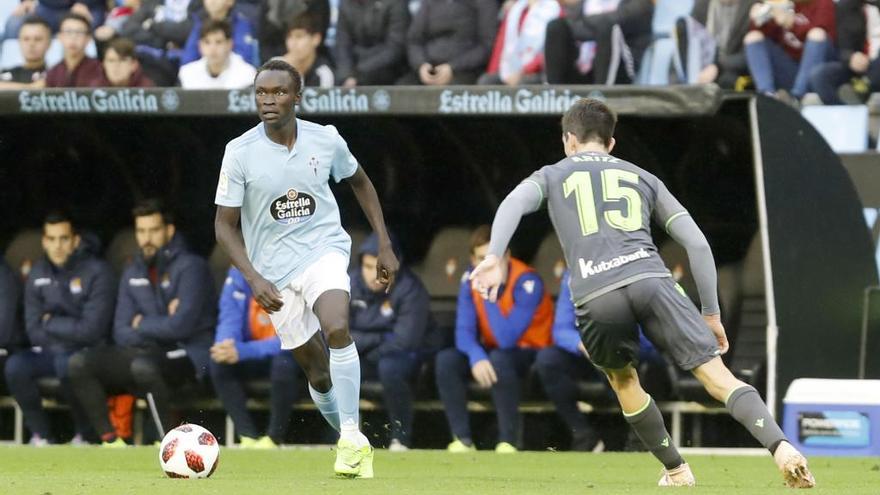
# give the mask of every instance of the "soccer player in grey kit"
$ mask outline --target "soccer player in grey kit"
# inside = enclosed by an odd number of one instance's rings
[[[609,155],[615,144],[613,134],[617,118],[600,100],[580,99],[562,117],[562,140],[567,158],[538,170],[516,187],[500,205],[493,224],[489,254],[471,273],[472,284],[490,301],[496,298],[502,274],[499,262],[522,216],[546,205],[571,273],[570,287],[585,354],[605,372],[621,406],[625,418],[648,449],[665,467],[660,486],[694,486],[694,476],[670,439],[657,405],[640,385],[634,363],[639,353],[639,324],[654,345],[668,352],[681,368],[691,371],[712,397],[724,403],[732,416],[772,453],[788,487],[810,488],[816,485],[805,458],[788,441],[754,388],[736,379],[719,358],[730,347],[721,321],[716,287],[717,275],[711,250],[698,225],[658,178],[635,165]],[[677,242],[686,248],[702,305],[702,317],[672,279],[651,239],[650,224],[652,217]]]

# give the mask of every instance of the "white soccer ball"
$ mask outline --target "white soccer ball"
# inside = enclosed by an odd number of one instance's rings
[[[207,478],[213,474],[219,461],[219,445],[214,435],[203,427],[193,424],[184,424],[169,431],[165,436],[160,446],[159,455],[160,466],[166,475],[172,478]]]

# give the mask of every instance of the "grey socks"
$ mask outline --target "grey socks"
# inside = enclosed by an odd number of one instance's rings
[[[767,407],[756,390],[750,386],[743,386],[732,391],[726,401],[726,406],[732,417],[745,427],[757,441],[773,453],[780,442],[787,439],[771,415]]]
[[[662,415],[654,400],[649,396],[648,401],[642,409],[630,414],[624,413],[625,418],[641,441],[664,466],[668,471],[679,466],[684,462],[665,427]]]

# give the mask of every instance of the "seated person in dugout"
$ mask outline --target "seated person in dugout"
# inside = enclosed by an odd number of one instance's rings
[[[391,437],[389,448],[393,451],[407,450],[411,445],[413,418],[413,384],[424,362],[431,353],[426,343],[430,324],[430,296],[418,277],[405,267],[400,268],[390,293],[377,279],[378,237],[372,233],[359,247],[359,266],[350,270],[351,287],[350,330],[361,358],[362,376],[367,379],[378,378],[382,385],[384,405],[388,415]],[[398,259],[402,260],[397,244],[392,237],[393,247]]]
[[[511,257],[508,251],[501,266],[505,267],[505,280],[496,303],[487,302],[472,288],[467,276],[463,277],[458,297],[455,330],[455,347],[440,351],[435,362],[437,386],[453,437],[448,447],[449,452],[465,452],[475,450],[467,412],[467,389],[471,377],[480,387],[490,389],[497,416],[499,436],[495,451],[501,453],[516,452],[521,382],[534,361],[538,350],[550,345],[553,315],[553,304],[538,274],[522,261]],[[472,266],[476,266],[484,257],[490,241],[490,226],[484,225],[477,228],[471,236],[470,249]]]
[[[135,233],[139,251],[123,272],[120,281],[113,327],[114,345],[89,349],[74,355],[69,362],[70,378],[79,401],[85,409],[94,428],[105,446],[124,446],[125,442],[116,433],[107,416],[106,400],[109,394],[127,392],[141,395],[152,394],[163,429],[171,427],[169,404],[171,386],[203,379],[207,373],[209,353],[216,320],[215,314],[216,302],[211,274],[206,260],[189,251],[181,234],[177,233],[172,216],[157,199],[148,199],[137,204],[133,210]]]
[[[115,295],[112,269],[107,263],[97,257],[98,241],[90,236],[81,236],[69,217],[62,213],[51,213],[44,219],[42,245],[45,255],[34,264],[26,280],[24,304],[26,332],[32,348],[18,352],[9,357],[5,367],[5,378],[10,391],[23,411],[25,424],[32,433],[31,444],[39,447],[57,439],[51,435],[49,418],[43,407],[37,380],[46,377],[58,377],[61,381],[61,393],[71,406],[75,429],[74,444],[82,444],[90,435],[89,421],[73,393],[69,377],[69,360],[74,353],[101,346],[109,339]],[[101,405],[101,414],[107,418],[107,407],[105,399]]]
[[[240,437],[242,448],[273,448],[285,441],[293,405],[296,399],[297,383],[301,372],[291,352],[281,350],[281,344],[268,315],[253,297],[250,287],[239,270],[230,266],[219,301],[219,315],[214,345],[210,348],[211,356],[210,369],[212,381],[217,394],[234,423]],[[246,380],[269,378],[271,382],[269,423],[265,435],[260,435],[252,417],[246,406],[247,398],[244,387]]]

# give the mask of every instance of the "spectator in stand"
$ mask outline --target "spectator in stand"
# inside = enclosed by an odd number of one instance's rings
[[[557,0],[514,0],[507,11],[497,33],[487,72],[479,78],[478,84],[516,86],[522,84],[541,84],[544,79],[544,47],[547,24],[560,17],[562,10]]]
[[[35,15],[48,23],[53,33],[59,30],[62,22],[68,14],[76,14],[86,19],[91,26],[103,24],[106,13],[106,2],[99,0],[83,0],[79,1],[69,0],[22,0],[7,20],[3,34],[4,38],[11,39],[17,37],[21,26],[28,17]]]
[[[315,14],[308,12],[304,12],[291,19],[288,27],[286,37],[286,53],[279,58],[294,67],[303,77],[303,86],[329,88],[335,85],[334,73],[329,59],[322,54],[322,47],[323,37],[321,29],[322,20]]]
[[[86,55],[85,50],[91,39],[91,25],[86,18],[78,14],[71,13],[66,15],[61,23],[61,27],[57,35],[63,47],[63,60],[48,71],[46,77],[46,87],[98,87],[102,85],[103,73],[101,62]]]
[[[652,0],[563,0],[565,14],[563,18],[552,20],[547,27],[545,52],[547,81],[552,84],[612,84],[618,80],[619,74],[634,73],[645,51],[652,41],[652,19],[654,6]],[[621,57],[613,39],[614,26],[618,26],[633,59],[620,65]],[[631,65],[628,70],[622,70],[625,64]]]
[[[742,76],[748,75],[748,68],[744,48],[743,41],[750,27],[749,14],[751,7],[758,0],[697,0],[693,13],[693,18],[703,25],[712,36],[717,44],[716,56],[713,63],[703,68],[700,74],[698,82],[702,84],[715,82],[724,89],[734,89]]]
[[[835,8],[833,0],[800,0],[795,2],[766,0],[753,5],[750,11],[751,29],[744,38],[745,50],[749,69],[757,91],[796,106],[809,89],[809,79],[814,68],[832,59],[834,50],[831,40],[836,38]]]
[[[58,377],[61,381],[61,392],[70,404],[76,431],[73,443],[83,444],[90,430],[88,420],[73,393],[69,379],[69,360],[74,353],[86,349],[100,347],[109,340],[114,301],[114,277],[110,265],[97,257],[97,240],[91,236],[80,236],[70,218],[60,213],[51,213],[44,219],[42,244],[45,254],[32,268],[26,281],[24,306],[26,331],[30,342],[35,347],[29,350],[13,354],[6,363],[5,376],[8,387],[22,409],[26,425],[32,433],[31,445],[41,446],[55,440],[51,437],[49,417],[42,407],[38,379],[45,377]],[[102,412],[107,417],[107,408],[104,402]]]
[[[41,87],[45,84],[46,70],[45,56],[49,48],[51,40],[51,29],[45,21],[37,17],[29,17],[22,24],[18,34],[19,47],[24,63],[20,66],[9,69],[0,73],[0,89],[24,89],[30,87]]]
[[[260,60],[264,61],[289,53],[290,21],[307,14],[310,19],[311,34],[320,34],[322,42],[325,38],[330,21],[330,4],[328,0],[266,0],[261,2],[259,32]]]
[[[336,36],[335,59],[337,65],[336,76],[344,87],[393,84],[402,74],[405,66],[406,48],[406,35],[409,19],[408,7],[405,0],[341,0]]]
[[[181,86],[185,89],[238,89],[247,87],[253,84],[256,73],[256,69],[243,60],[241,56],[233,51],[232,29],[228,22],[210,20],[201,26],[199,50],[203,57],[181,67],[179,75]]]
[[[397,84],[442,86],[453,84],[474,84],[487,66],[496,30],[498,8],[495,0],[422,0],[408,31],[407,52],[410,71]]]
[[[141,0],[123,0],[123,3],[114,7],[107,15],[104,24],[94,29],[94,38],[100,42],[106,42],[113,38],[121,29],[126,22],[135,12],[141,8]]]
[[[872,92],[880,92],[880,33],[880,11],[877,0],[840,0],[836,11],[840,60],[828,62],[816,68],[811,76],[811,85],[825,104],[837,105],[844,104],[864,104]]]
[[[131,40],[124,38],[116,38],[109,42],[104,52],[103,64],[104,74],[103,86],[114,87],[150,87],[154,86],[153,82],[143,74],[135,54],[135,45]]]
[[[379,379],[383,387],[383,398],[390,425],[391,437],[389,447],[390,451],[405,451],[411,446],[413,418],[413,385],[424,361],[429,357],[430,352],[426,345],[426,339],[430,324],[429,310],[430,296],[418,277],[402,265],[389,294],[385,286],[377,281],[378,237],[372,233],[359,247],[359,265],[350,270],[351,288],[350,331],[360,356],[364,379]],[[396,240],[392,237],[393,247],[398,259],[402,260]]]
[[[211,21],[218,22],[222,21],[229,24],[231,31],[229,38],[232,44],[232,50],[241,57],[244,62],[253,66],[259,64],[258,50],[256,44],[256,31],[250,19],[236,5],[235,0],[203,0],[203,8],[191,16],[192,22],[192,28],[180,56],[180,63],[184,65],[197,60],[201,57],[202,27]]]
[[[297,381],[301,372],[291,352],[282,351],[280,341],[267,314],[254,298],[249,285],[239,270],[231,266],[219,301],[219,316],[214,344],[211,348],[210,370],[213,384],[217,394],[238,430],[241,448],[271,449],[284,442],[297,392]],[[261,436],[246,406],[247,398],[244,387],[245,379],[269,378],[271,385],[269,422],[266,435]]]
[[[440,351],[435,362],[437,388],[454,438],[447,448],[450,452],[467,452],[475,450],[467,413],[467,389],[471,376],[481,388],[490,389],[497,416],[499,436],[495,451],[499,453],[516,453],[519,399],[522,381],[535,359],[538,350],[550,345],[553,319],[553,303],[544,288],[542,280],[532,268],[506,253],[501,265],[505,268],[504,282],[499,290],[498,300],[494,303],[484,300],[478,292],[472,289],[466,273],[463,277],[458,297],[455,330],[455,347]],[[488,251],[491,229],[489,225],[481,225],[472,234],[470,245],[472,267],[480,263]]]
[[[207,373],[210,347],[216,321],[212,277],[206,260],[189,252],[170,215],[157,200],[143,200],[133,210],[136,238],[140,251],[126,267],[120,279],[117,305],[113,325],[114,346],[97,347],[75,354],[69,361],[69,372],[74,391],[105,447],[125,447],[125,442],[117,434],[107,415],[107,393],[152,393],[163,427],[171,428],[168,400],[171,386],[203,379]]]

